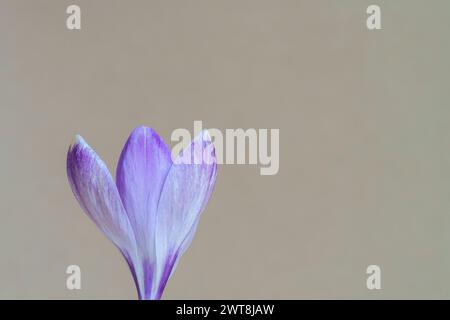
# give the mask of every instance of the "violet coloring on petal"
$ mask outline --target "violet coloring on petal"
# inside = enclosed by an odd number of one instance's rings
[[[79,135],[69,149],[67,156],[67,174],[71,188],[81,207],[97,226],[119,249],[127,261],[134,279],[140,299],[160,299],[164,289],[180,258],[192,242],[200,217],[211,195],[216,181],[217,167],[213,144],[207,132],[203,131],[183,152],[203,161],[195,161],[188,163],[179,159],[172,161],[169,148],[156,132],[146,127],[138,127],[132,132],[123,149],[118,163],[115,183],[105,164],[90,146]]]

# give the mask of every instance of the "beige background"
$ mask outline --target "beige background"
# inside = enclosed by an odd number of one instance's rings
[[[65,153],[76,132],[82,135],[98,152],[113,172],[127,135],[137,125],[154,127],[168,143],[173,129],[182,127],[192,130],[193,120],[203,120],[205,126],[220,128],[280,128],[280,170],[277,176],[260,176],[258,166],[220,166],[215,193],[202,219],[195,239],[166,288],[164,298],[375,298],[450,298],[450,126],[449,59],[450,1],[315,1],[234,0],[158,1],[36,1],[0,0],[0,298],[93,298],[136,299],[132,278],[121,255],[85,216],[70,191],[65,172]],[[365,24],[367,6],[375,2],[382,6],[383,31],[367,31]],[[71,32],[65,28],[66,7],[74,2],[82,7],[82,31]],[[75,292],[65,289],[65,268],[72,263],[82,267],[82,291]],[[367,291],[365,268],[372,263],[382,267],[382,291]]]

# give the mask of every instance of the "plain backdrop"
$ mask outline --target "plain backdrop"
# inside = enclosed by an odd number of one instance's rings
[[[207,128],[280,128],[280,170],[276,176],[261,176],[257,165],[220,165],[215,192],[201,220],[196,237],[167,286],[164,298],[308,299],[313,298],[450,298],[450,124],[449,59],[450,1],[376,1],[382,11],[382,30],[370,31],[366,28],[366,8],[375,1],[273,0],[115,1],[0,0],[0,298],[49,299],[137,299],[129,268],[116,248],[102,235],[82,211],[71,192],[65,172],[66,152],[75,134],[81,134],[114,172],[124,143],[132,129],[139,125],[151,126],[170,144],[170,133],[178,127],[192,130],[193,120],[201,120]],[[66,7],[76,2],[82,9],[82,30],[66,30]],[[382,290],[366,290],[366,266],[377,263],[382,269]],[[78,264],[82,271],[82,291],[65,289],[67,265]]]

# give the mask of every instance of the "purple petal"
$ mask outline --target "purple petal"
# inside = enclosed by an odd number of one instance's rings
[[[142,298],[154,298],[151,290],[153,285],[156,255],[155,250],[155,225],[157,206],[166,176],[172,163],[169,149],[156,132],[150,128],[140,127],[134,129],[127,141],[121,154],[117,168],[116,181],[118,190],[136,237],[139,256],[132,263],[136,273],[141,273],[143,278],[137,284]]]
[[[217,167],[214,147],[208,134],[205,129],[188,147],[193,159],[192,164],[185,164],[177,158],[169,171],[162,192],[158,207],[158,214],[156,222],[157,281],[153,282],[157,285],[152,290],[157,292],[157,296],[161,295],[168,279],[181,256],[189,246],[193,238],[201,213],[206,206],[214,187],[217,171]],[[183,154],[190,154],[184,151]]]
[[[104,234],[122,251],[130,255],[134,254],[135,243],[134,236],[129,220],[126,214],[116,186],[109,171],[104,163],[90,146],[81,137],[77,135],[75,143],[70,146],[67,156],[67,174],[70,185],[75,196],[82,208]]]

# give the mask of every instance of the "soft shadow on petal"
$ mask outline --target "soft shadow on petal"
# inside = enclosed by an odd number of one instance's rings
[[[217,167],[214,146],[206,130],[203,130],[188,148],[192,156],[192,163],[187,165],[185,161],[175,161],[170,169],[164,184],[158,206],[156,225],[157,280],[153,289],[157,295],[157,299],[161,296],[168,279],[172,273],[181,256],[189,246],[194,236],[200,215],[204,209],[212,193],[216,181]]]
[[[155,250],[155,231],[157,206],[163,186],[165,180],[172,163],[169,148],[153,129],[145,127],[137,127],[130,135],[123,149],[118,163],[116,175],[116,182],[119,193],[135,234],[138,248],[138,257],[131,262],[136,274],[141,274],[137,283],[142,299],[153,295],[151,291],[153,285],[156,255]]]
[[[109,171],[104,163],[95,152],[80,136],[77,136],[75,142],[70,146],[67,156],[67,172],[69,183],[76,198],[85,212],[93,221],[97,226],[122,252],[126,252],[129,255],[134,255],[135,241],[132,229],[121,200],[116,186]]]

